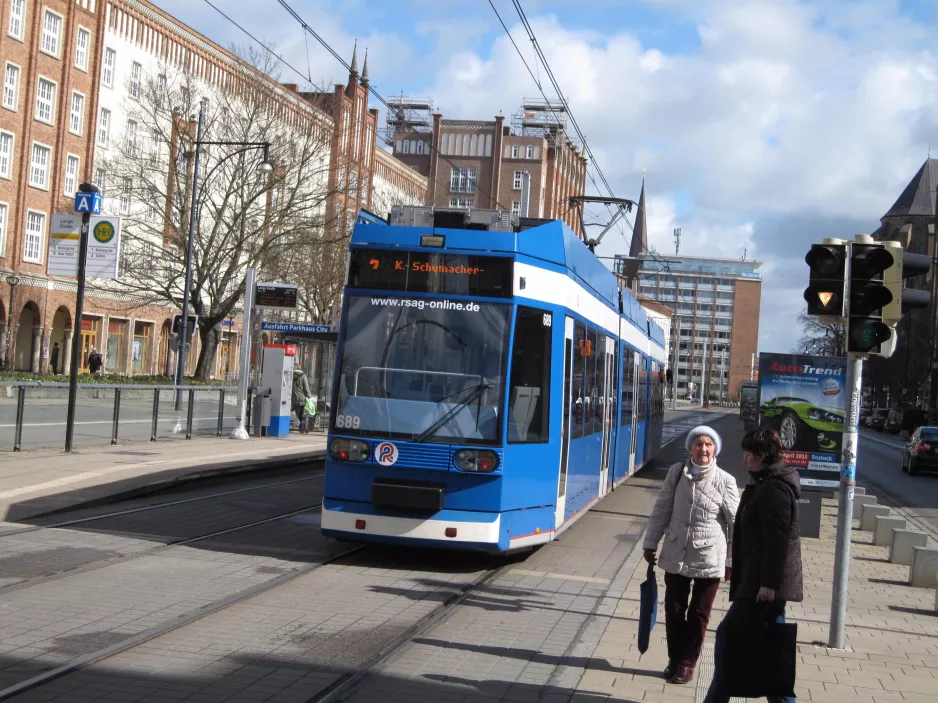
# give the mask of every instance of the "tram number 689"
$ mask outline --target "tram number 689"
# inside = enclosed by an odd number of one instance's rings
[[[336,428],[356,429],[360,429],[361,423],[359,416],[341,415],[336,416]]]
[[[552,313],[545,313],[543,316],[543,327],[552,327]]]

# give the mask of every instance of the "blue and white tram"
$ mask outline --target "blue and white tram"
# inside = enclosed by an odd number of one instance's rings
[[[550,541],[660,450],[663,417],[665,349],[663,333],[615,277],[560,220],[516,232],[397,226],[360,220],[353,232],[339,337],[321,523],[324,534],[343,539],[506,552]]]

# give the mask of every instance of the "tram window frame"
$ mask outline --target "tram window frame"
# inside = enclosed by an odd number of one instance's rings
[[[519,305],[516,311],[514,333],[514,342],[511,352],[511,372],[509,381],[508,412],[509,444],[540,444],[549,442],[551,374],[553,313],[549,310]],[[540,393],[528,430],[524,438],[519,438],[517,427],[513,421],[515,396],[514,392],[517,387],[534,388],[530,385],[521,385],[521,381],[534,380],[534,375],[539,375]],[[540,337],[536,334],[539,330],[544,334]],[[540,364],[536,363],[540,355]],[[540,374],[536,371],[540,365]],[[512,430],[516,435],[512,439]]]
[[[584,436],[591,435],[597,431],[596,422],[597,378],[597,360],[598,356],[597,333],[594,328],[587,327],[587,338],[589,346],[590,357],[586,359],[585,398],[589,402],[585,402],[584,423]]]
[[[647,356],[639,352],[639,361],[637,390],[638,394],[637,403],[637,422],[642,422],[646,420],[647,397],[648,374],[647,367]]]
[[[567,337],[565,326],[564,343],[564,361],[563,404],[563,418],[562,425],[564,432],[561,438],[561,465],[558,492],[558,497],[563,497],[565,493],[569,459],[569,441],[564,441],[564,437],[570,435],[572,419],[571,415],[573,364],[574,360],[573,345],[573,340]]]
[[[634,406],[634,388],[633,390],[635,368],[634,365],[635,356],[635,351],[629,347],[623,345],[623,366],[621,392],[622,396],[621,403],[622,412],[621,419],[621,426],[631,426]]]
[[[585,380],[586,358],[583,353],[587,338],[586,326],[582,323],[576,321],[574,336],[574,371],[573,382],[570,390],[573,407],[573,414],[571,422],[572,431],[570,439],[576,439],[584,436],[585,398]],[[579,407],[576,402],[578,389],[580,402]],[[577,387],[579,376],[579,390]]]

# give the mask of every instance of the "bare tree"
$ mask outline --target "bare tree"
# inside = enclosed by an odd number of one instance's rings
[[[273,65],[267,53],[241,52],[245,68],[231,71],[226,81],[209,84],[181,68],[169,64],[142,79],[136,94],[126,101],[127,127],[106,167],[112,184],[120,188],[125,242],[117,288],[144,303],[182,307],[197,120],[200,103],[205,100],[202,142],[230,142],[202,147],[194,224],[190,302],[192,314],[198,314],[201,348],[194,375],[203,380],[211,375],[222,322],[240,303],[247,268],[258,268],[264,276],[283,270],[282,260],[293,260],[299,250],[313,257],[323,247],[346,236],[344,225],[337,230],[329,220],[331,121],[295,95],[274,89]],[[264,153],[260,144],[270,143],[269,159],[275,169],[270,174],[259,169]],[[305,278],[303,286],[318,286],[315,273]]]
[[[803,313],[799,315],[798,321],[802,328],[803,335],[793,353],[808,354],[810,355],[840,357],[846,356],[846,326],[841,322],[825,322],[816,317]]]

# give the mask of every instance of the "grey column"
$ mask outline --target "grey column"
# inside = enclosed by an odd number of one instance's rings
[[[71,362],[71,347],[73,330],[69,329],[65,329],[63,332],[63,341],[60,353],[61,373],[66,376],[70,374]]]
[[[32,349],[32,356],[30,366],[30,371],[33,373],[40,373],[41,359],[42,336],[43,328],[40,326],[33,326]]]

